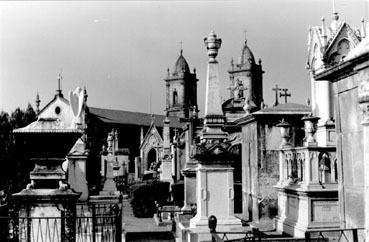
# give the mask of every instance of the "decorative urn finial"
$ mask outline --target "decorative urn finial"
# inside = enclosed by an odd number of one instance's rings
[[[292,125],[284,120],[284,117],[277,126],[278,127],[280,128],[280,132],[282,140],[281,147],[282,148],[291,146],[291,143],[289,141],[291,137],[291,129]]]
[[[218,39],[217,36],[212,30],[208,37],[205,37],[204,40],[205,45],[208,51],[207,54],[209,57],[209,63],[217,63],[216,59],[215,59],[218,54],[218,50],[220,49],[222,41],[219,37]]]

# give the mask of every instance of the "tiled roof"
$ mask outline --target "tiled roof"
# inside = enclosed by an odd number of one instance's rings
[[[89,107],[89,113],[95,116],[103,122],[108,123],[124,124],[128,124],[142,126],[150,126],[152,121],[151,114],[119,110],[106,109],[102,108]],[[154,117],[155,117],[154,122],[155,126],[159,127],[163,127],[163,121],[166,117],[163,115],[159,115],[155,114]],[[175,117],[169,117],[170,121],[170,127],[180,128],[185,124],[179,123],[179,118]]]
[[[268,108],[263,109],[256,112],[252,113],[253,115],[272,114],[308,114],[312,111],[310,106],[300,104],[292,103],[287,103],[283,104],[280,104],[276,106]]]

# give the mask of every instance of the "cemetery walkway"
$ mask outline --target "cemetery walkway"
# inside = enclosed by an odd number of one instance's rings
[[[153,218],[136,218],[133,214],[130,203],[130,199],[123,199],[123,230],[125,241],[129,242],[134,241],[148,241],[159,242],[159,241],[163,242],[175,241],[171,231],[171,226],[157,226]]]

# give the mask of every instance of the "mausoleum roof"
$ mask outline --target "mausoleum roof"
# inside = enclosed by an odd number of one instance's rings
[[[147,113],[143,113],[135,112],[120,110],[105,109],[103,108],[89,107],[89,113],[93,115],[103,122],[105,123],[126,124],[142,126],[150,126],[152,121],[151,114]],[[158,115],[154,114],[154,125],[158,127],[163,127],[163,120],[165,119],[165,115]],[[180,128],[184,125],[179,122],[178,117],[169,117],[170,121],[170,127]]]
[[[306,114],[310,114],[312,110],[311,107],[306,105],[293,103],[287,103],[283,104],[280,104],[276,106],[259,110],[259,111],[252,113],[254,115],[273,114],[281,114],[288,115],[301,114],[305,115]]]

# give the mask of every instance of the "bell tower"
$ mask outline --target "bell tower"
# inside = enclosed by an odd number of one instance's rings
[[[259,64],[255,63],[255,59],[253,54],[247,44],[247,41],[245,37],[244,45],[240,56],[236,64],[231,59],[231,64],[230,69],[228,72],[230,76],[230,87],[228,88],[230,91],[230,98],[236,100],[245,100],[247,97],[253,109],[255,108],[260,109],[260,105],[263,100],[263,76],[264,71],[262,69],[261,61],[259,58]]]
[[[167,76],[164,80],[166,83],[166,107],[165,111],[167,112],[169,116],[173,116],[185,118],[189,118],[190,107],[197,106],[197,87],[196,68],[191,74],[189,66],[187,62],[183,56],[183,50],[181,50],[178,58],[172,71],[168,68],[167,72]]]

